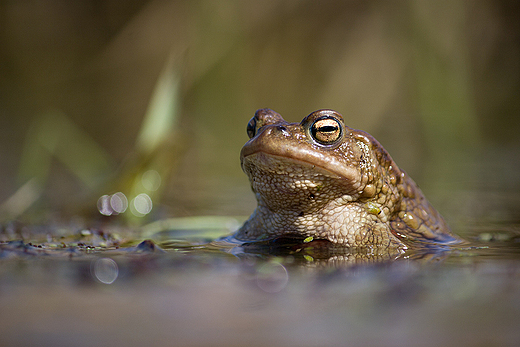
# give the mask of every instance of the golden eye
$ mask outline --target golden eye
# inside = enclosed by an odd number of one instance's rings
[[[342,133],[342,129],[341,125],[337,119],[327,116],[318,119],[313,123],[310,130],[311,135],[314,140],[320,144],[325,145],[330,145],[334,144],[341,139]]]
[[[254,137],[256,134],[256,122],[257,124],[255,117],[254,117],[248,122],[247,127],[247,133],[250,139]]]

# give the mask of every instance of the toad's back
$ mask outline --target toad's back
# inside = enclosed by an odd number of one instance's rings
[[[249,178],[258,203],[257,209],[235,235],[238,240],[250,241],[295,236],[305,238],[324,239],[347,246],[405,247],[414,244],[434,244],[460,242],[459,238],[451,234],[441,215],[431,206],[415,183],[404,171],[400,170],[385,149],[369,134],[345,126],[342,116],[333,110],[320,110],[312,113],[299,123],[288,123],[277,113],[268,109],[260,109],[247,125],[250,139],[241,150],[241,166]]]

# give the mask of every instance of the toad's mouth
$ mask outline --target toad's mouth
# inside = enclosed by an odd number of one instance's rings
[[[245,144],[241,151],[241,162],[243,170],[247,173],[246,169],[248,165],[253,164],[262,167],[269,172],[281,174],[288,174],[296,167],[301,167],[314,175],[321,175],[339,180],[344,181],[350,185],[355,185],[361,183],[361,174],[357,167],[347,166],[335,157],[326,154],[311,147],[307,148],[297,148],[288,145],[282,146],[272,146],[268,144],[259,144],[253,140]]]
[[[287,175],[291,174],[298,169],[308,171],[314,171],[314,173],[310,173],[311,176],[315,176],[322,175],[328,177],[339,179],[346,179],[339,174],[318,165],[299,159],[285,156],[277,155],[259,151],[259,152],[252,153],[247,155],[242,158],[242,166],[247,173],[246,167],[253,165],[271,174]]]
[[[359,189],[360,184],[359,173],[352,170],[347,170],[348,175],[343,174],[345,170],[338,170],[329,164],[325,167],[305,160],[311,158],[294,157],[287,155],[272,154],[263,150],[244,154],[241,159],[243,171],[248,175],[253,185],[258,186],[259,190],[264,190],[261,183],[266,181],[266,176],[282,176],[284,179],[276,179],[270,180],[270,188],[276,190],[281,193],[288,193],[298,191],[304,187],[308,188],[312,188],[320,186],[325,182],[335,185],[343,191],[353,193]]]

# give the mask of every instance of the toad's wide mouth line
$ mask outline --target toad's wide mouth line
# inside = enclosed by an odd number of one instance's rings
[[[260,166],[274,173],[278,171],[273,166],[273,161],[284,163],[289,167],[293,165],[303,167],[316,173],[332,178],[349,182],[350,184],[353,182],[358,181],[359,173],[355,172],[353,168],[350,168],[345,172],[328,168],[323,165],[323,161],[321,160],[317,163],[309,162],[311,161],[304,158],[292,156],[290,152],[283,155],[271,153],[265,150],[255,150],[257,151],[250,152],[242,156],[242,167],[244,168],[246,161],[253,162],[255,165]],[[316,156],[309,156],[309,159],[316,159]],[[289,174],[291,170],[290,169],[284,174]],[[330,167],[334,165],[326,165]],[[329,163],[328,160],[325,164]]]

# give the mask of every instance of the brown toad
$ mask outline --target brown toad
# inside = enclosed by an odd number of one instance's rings
[[[400,170],[385,149],[368,133],[350,128],[344,124],[342,116],[333,110],[321,110],[311,113],[299,123],[288,123],[277,113],[269,109],[259,109],[246,128],[250,139],[241,150],[241,167],[249,178],[258,203],[256,210],[234,236],[238,240],[249,241],[291,237],[323,239],[350,247],[403,247],[414,244],[440,244],[460,242],[459,238],[452,234],[440,214],[432,207],[416,184],[404,171]]]

